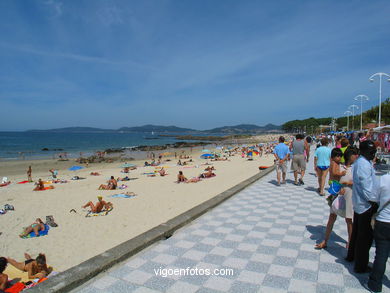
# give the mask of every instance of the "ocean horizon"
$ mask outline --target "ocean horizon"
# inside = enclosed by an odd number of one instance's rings
[[[183,141],[187,142],[192,140],[179,140],[174,137],[159,136],[160,133],[97,133],[91,133],[87,132],[83,133],[67,133],[45,132],[6,132],[2,131],[0,134],[0,159],[10,160],[23,159],[41,159],[50,158],[61,153],[67,153],[68,158],[75,158],[80,156],[80,151],[85,156],[91,155],[97,151],[103,151],[107,149],[131,148],[143,145],[150,146],[172,144],[176,142]],[[190,133],[161,133],[165,135],[167,134],[176,136],[187,135]],[[215,136],[222,136],[225,134],[211,134]],[[196,136],[202,134],[190,134]]]

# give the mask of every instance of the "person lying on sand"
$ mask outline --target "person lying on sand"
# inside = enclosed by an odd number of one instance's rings
[[[178,178],[177,176],[177,181],[178,183],[183,182],[187,182],[187,178],[184,176],[182,171],[179,171]]]
[[[40,178],[36,184],[37,185],[36,188],[33,189],[34,191],[43,190],[45,189],[44,184],[44,183]]]
[[[117,180],[115,180],[114,176],[111,176],[110,180],[109,180],[107,185],[101,184],[98,189],[101,190],[115,190],[117,187]]]
[[[0,290],[5,290],[7,288],[8,282],[8,275],[7,275],[3,273],[7,266],[8,262],[6,258],[4,257],[0,257]]]
[[[106,202],[104,201],[102,196],[98,196],[98,202],[94,205],[91,200],[83,206],[81,207],[84,208],[90,207],[92,213],[99,213],[104,209],[108,210],[106,211],[113,209],[113,204],[110,202]]]
[[[204,170],[206,171],[210,171],[217,170],[213,167],[215,166],[209,166]]]
[[[127,176],[122,178],[118,177],[117,179],[117,183],[119,181],[130,181],[130,178]]]
[[[97,172],[91,172],[90,175],[95,176],[100,176],[101,174]]]
[[[30,279],[34,279],[39,278],[39,279],[47,277],[50,272],[49,268],[47,267],[45,254],[40,253],[37,257],[36,259],[32,259],[32,257],[27,253],[24,254],[26,260],[23,262],[18,262],[15,260],[11,258],[7,258],[8,263],[10,264],[21,271],[26,272],[28,272],[28,278]]]
[[[163,166],[158,172],[160,175],[160,176],[164,176],[168,175],[166,172],[166,171]]]
[[[188,183],[196,183],[202,180],[198,177],[194,177],[189,179],[185,182]]]
[[[37,236],[39,235],[39,231],[43,231],[45,230],[45,226],[43,222],[40,218],[37,218],[35,222],[24,229],[23,233],[18,236],[23,237],[25,237],[32,232]]]
[[[125,167],[122,171],[122,173],[129,173],[130,168],[129,167]]]
[[[206,172],[201,174],[198,178],[210,178],[216,176],[216,174],[211,171],[213,170],[210,170]]]

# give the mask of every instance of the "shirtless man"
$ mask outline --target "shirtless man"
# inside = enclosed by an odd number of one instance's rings
[[[5,290],[8,284],[8,275],[3,273],[6,267],[8,262],[6,258],[4,257],[0,257],[0,290]]]
[[[106,202],[104,201],[102,196],[98,196],[98,201],[95,206],[91,201],[90,201],[81,208],[85,208],[90,207],[92,213],[100,213],[103,209],[103,208],[107,210],[107,211],[113,208],[113,206],[111,202]]]

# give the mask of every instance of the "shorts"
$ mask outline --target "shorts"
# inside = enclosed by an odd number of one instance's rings
[[[287,171],[287,164],[285,160],[283,163],[279,163],[279,161],[276,161],[276,172],[279,173],[279,172],[286,173]]]
[[[305,157],[302,153],[301,155],[294,155],[292,161],[291,169],[294,171],[305,171],[306,167],[306,162]]]
[[[323,171],[327,170],[328,168],[329,170],[329,166],[317,166],[317,168]]]

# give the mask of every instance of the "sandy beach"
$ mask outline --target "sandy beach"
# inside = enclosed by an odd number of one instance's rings
[[[63,271],[168,220],[207,200],[257,173],[260,165],[273,165],[273,155],[255,156],[253,161],[249,161],[237,154],[224,161],[211,162],[216,169],[217,176],[197,183],[175,183],[178,171],[182,170],[187,179],[204,172],[206,160],[199,158],[201,151],[192,155],[194,162],[189,166],[177,166],[174,157],[167,157],[173,161],[161,164],[167,167],[168,176],[148,177],[142,173],[154,172],[156,167],[139,167],[128,175],[134,180],[122,182],[128,186],[123,192],[134,192],[138,196],[131,198],[109,198],[121,190],[98,190],[99,185],[106,182],[110,176],[125,177],[120,168],[121,162],[94,164],[90,164],[87,168],[74,172],[66,170],[73,165],[78,165],[73,160],[67,161],[41,160],[32,162],[34,180],[41,178],[45,180],[49,178],[49,168],[59,169],[59,178],[69,182],[54,184],[55,190],[33,191],[34,183],[14,184],[26,179],[26,171],[30,162],[24,161],[0,162],[0,177],[6,176],[12,181],[11,185],[0,188],[0,206],[9,203],[16,209],[0,216],[0,254],[22,260],[24,252],[28,252],[34,257],[40,252],[46,253],[49,265],[53,266],[55,271]],[[48,236],[26,239],[22,239],[18,236],[24,227],[30,225],[38,216],[44,220],[47,215],[52,215],[59,226],[50,230]],[[102,195],[104,200],[113,202],[114,208],[107,216],[85,218],[86,212],[80,207],[90,200],[96,203],[98,195]],[[75,181],[70,180],[75,174],[86,179]],[[139,166],[143,166],[144,160],[130,162]],[[102,176],[91,176],[89,172],[99,172]],[[75,209],[78,213],[70,213],[70,209]]]

